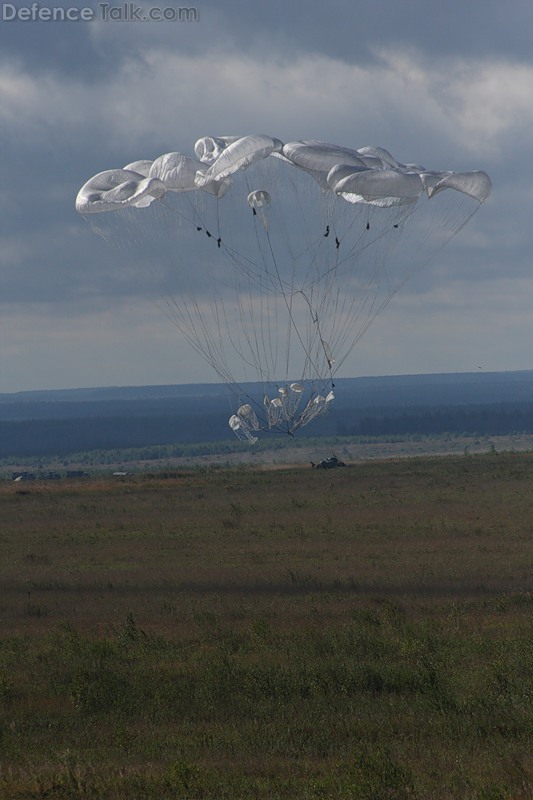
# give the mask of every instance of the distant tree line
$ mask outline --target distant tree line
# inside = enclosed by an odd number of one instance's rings
[[[533,433],[533,405],[507,405],[499,406],[469,407],[450,407],[376,415],[364,416],[354,424],[340,423],[338,427],[338,435],[373,436],[418,434],[427,435],[447,433],[454,434],[483,435],[504,435],[524,433]]]
[[[227,413],[127,417],[83,417],[76,419],[35,419],[20,421],[0,421],[0,461],[12,457],[25,457],[66,456],[73,453],[110,451],[123,448],[139,448],[149,457],[154,448],[198,445],[202,443],[239,444],[232,436],[227,425]],[[344,409],[334,410],[315,425],[301,431],[293,442],[307,437],[342,436],[368,437],[452,434],[483,435],[497,435],[533,433],[533,403],[431,408],[414,408],[399,412],[392,409],[375,413]],[[274,440],[270,436],[270,447]]]
[[[0,457],[29,455],[34,456],[59,455],[82,451],[163,445],[173,442],[187,442],[215,440],[230,436],[226,434],[227,416],[222,417],[217,415],[121,417],[86,417],[75,419],[35,419],[20,421],[0,421]]]

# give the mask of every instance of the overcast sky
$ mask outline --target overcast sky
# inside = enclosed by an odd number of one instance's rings
[[[0,4],[0,392],[48,388],[214,381],[217,376],[190,350],[156,304],[114,270],[114,255],[73,208],[78,189],[93,173],[177,149],[192,155],[192,145],[201,135],[263,132],[283,140],[314,138],[349,146],[382,145],[402,161],[451,170],[483,169],[493,178],[493,194],[460,236],[397,295],[354,350],[342,371],[347,376],[533,368],[532,170],[533,158],[533,5],[530,0],[364,0],[242,2],[197,0],[195,21],[143,21],[104,19],[121,13],[104,4],[53,2]],[[46,9],[92,9],[93,21],[30,20]],[[133,4],[145,14],[156,8],[178,9],[174,2]]]

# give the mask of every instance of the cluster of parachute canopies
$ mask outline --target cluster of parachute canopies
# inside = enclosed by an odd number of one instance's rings
[[[419,202],[425,202],[445,192],[468,198],[477,208],[491,192],[491,181],[484,171],[455,172],[431,170],[420,165],[400,163],[385,148],[368,146],[356,149],[313,140],[285,142],[267,135],[204,136],[194,143],[194,157],[177,152],[168,152],[152,160],[134,161],[121,168],[100,172],[85,183],[76,197],[76,211],[85,216],[147,207],[182,195],[193,210],[189,223],[205,233],[235,263],[238,299],[232,313],[215,298],[206,312],[197,300],[180,310],[178,317],[182,332],[228,384],[238,385],[228,365],[228,354],[221,342],[231,342],[234,351],[246,364],[255,363],[261,380],[275,389],[265,390],[262,402],[248,398],[229,419],[229,426],[240,439],[254,442],[260,430],[277,429],[291,433],[326,412],[334,398],[332,377],[371,320],[405,280],[403,273],[388,286],[386,297],[359,300],[359,293],[383,292],[384,280],[382,270],[385,233],[403,227]],[[262,222],[264,230],[254,238],[236,235],[231,243],[220,218],[233,193],[238,193],[239,204]],[[368,280],[358,277],[371,249],[353,223],[359,210],[366,209],[364,228],[370,229],[370,212],[388,215],[374,242],[381,261],[370,267]],[[299,351],[302,367],[298,376],[278,375],[274,355],[281,351],[278,331]],[[280,250],[267,210],[279,201],[286,203],[279,225],[286,252]],[[308,225],[290,225],[291,213],[300,214],[308,203],[321,206]],[[211,322],[199,314],[210,314],[225,328],[216,334],[207,333]],[[268,182],[269,170],[286,173],[288,183]],[[206,225],[209,203],[218,209]],[[300,179],[307,184],[300,195],[294,189]],[[334,341],[339,352],[343,347],[343,359],[332,355]],[[334,250],[325,251],[324,241],[328,236]],[[265,298],[261,303],[251,301],[263,291]],[[239,334],[229,326],[240,325],[243,329]],[[387,264],[387,281],[394,265]],[[289,356],[278,359],[289,365]],[[290,356],[291,369],[298,362]],[[297,312],[298,301],[305,311]],[[279,319],[285,315],[285,329]],[[308,184],[314,186],[312,199]]]
[[[230,190],[234,173],[270,156],[281,159],[291,166],[303,169],[315,178],[323,190],[331,192],[349,202],[385,207],[415,203],[423,192],[430,197],[445,189],[452,189],[470,195],[482,203],[491,191],[491,181],[484,171],[457,172],[429,170],[417,164],[401,164],[383,147],[365,147],[354,149],[316,141],[297,141],[284,144],[278,139],[263,135],[202,137],[194,145],[195,159],[178,152],[165,153],[154,160],[135,161],[122,168],[100,172],[84,184],[76,198],[76,210],[82,214],[114,211],[128,206],[145,207],[168,192],[185,192],[202,190],[221,198]],[[249,202],[251,206],[271,202],[267,192],[258,189],[249,194]]]
[[[335,396],[332,388],[325,395],[313,392],[297,418],[300,404],[305,392],[304,385],[292,381],[288,386],[280,386],[278,390],[278,396],[271,398],[265,394],[263,398],[264,415],[269,428],[277,430],[286,430],[290,433],[306,425],[317,417],[327,412],[329,407]],[[229,426],[238,438],[254,443],[257,439],[256,433],[260,432],[263,425],[250,403],[246,403],[241,405],[229,420]]]

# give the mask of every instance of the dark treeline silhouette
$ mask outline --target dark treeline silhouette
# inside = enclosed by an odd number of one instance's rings
[[[165,444],[173,442],[189,442],[215,440],[229,437],[225,430],[227,426],[226,415],[203,415],[185,417],[177,416],[109,417],[66,419],[36,419],[12,422],[0,421],[0,457],[63,455],[91,450],[103,450]]]
[[[0,421],[0,457],[65,455],[87,451],[121,448],[134,448],[181,443],[219,442],[233,439],[227,425],[227,413],[219,413],[146,415],[140,416],[85,417],[61,419],[36,419]],[[299,437],[312,436],[353,436],[362,437],[410,435],[463,434],[474,435],[495,435],[533,433],[533,404],[520,403],[479,406],[398,409],[339,409],[298,434]]]
[[[242,402],[253,402],[260,413],[263,406],[263,387],[258,384],[242,384],[236,398],[220,384],[179,384],[171,386],[114,387],[26,392],[0,395],[0,460],[24,457],[56,456],[119,449],[213,444],[224,447],[238,442],[228,427],[228,418]],[[330,412],[297,433],[297,438],[352,436],[362,437],[455,434],[494,436],[517,433],[533,433],[533,370],[504,373],[467,373],[346,378],[335,379],[336,398]],[[264,438],[276,446],[281,442],[270,435]]]
[[[378,414],[365,416],[354,424],[339,423],[338,430],[339,435],[368,436],[402,435],[409,434],[429,435],[442,433],[480,435],[500,435],[524,433],[533,433],[533,404],[523,405],[510,404],[501,406],[471,407],[449,407],[437,409],[421,409],[399,413]]]

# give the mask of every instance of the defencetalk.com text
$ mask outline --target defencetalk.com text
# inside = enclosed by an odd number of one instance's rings
[[[195,22],[199,20],[199,10],[195,7],[156,7],[144,8],[131,2],[115,5],[104,3],[99,3],[97,9],[89,7],[80,7],[44,6],[34,1],[31,5],[18,7],[11,3],[1,3],[1,22],[20,21],[43,22],[74,22],[95,20],[116,22],[134,21],[143,22],[148,21]]]

